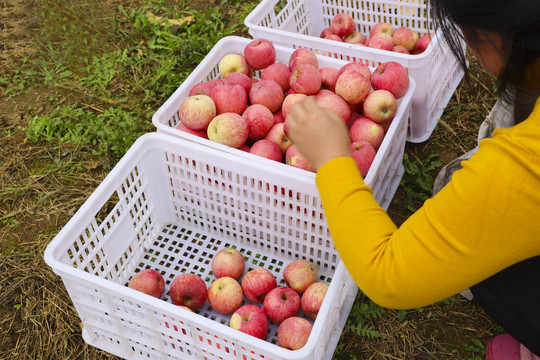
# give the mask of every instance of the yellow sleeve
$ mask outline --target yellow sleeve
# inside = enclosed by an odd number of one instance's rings
[[[333,159],[320,168],[316,178],[331,235],[339,254],[354,280],[365,294],[380,305],[391,308],[414,308],[434,303],[471,286],[517,262],[540,254],[540,174],[540,156],[521,144],[531,139],[517,139],[502,131],[497,139],[487,139],[482,142],[478,151],[469,161],[463,163],[463,169],[456,172],[451,182],[439,192],[398,228],[373,197],[370,188],[363,181],[352,158],[344,157]]]

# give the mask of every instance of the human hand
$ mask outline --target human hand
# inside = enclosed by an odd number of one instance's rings
[[[311,96],[300,102],[295,103],[291,108],[286,120],[286,127],[287,135],[296,146],[300,152],[310,163],[314,167],[317,172],[324,163],[334,158],[351,155],[350,146],[350,140],[347,128],[342,118],[329,109],[321,107],[317,105],[314,97]]]

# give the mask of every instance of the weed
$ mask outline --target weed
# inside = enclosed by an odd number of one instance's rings
[[[374,320],[380,317],[386,309],[376,304],[364,295],[363,293],[359,292],[354,303],[344,328],[344,333],[351,332],[360,337],[375,338],[381,337],[379,331],[375,330],[369,324],[364,324],[365,320]]]
[[[400,184],[405,193],[404,205],[406,209],[412,212],[417,211],[413,205],[417,203],[422,203],[432,195],[433,183],[433,177],[432,173],[437,169],[441,167],[443,163],[439,158],[439,154],[433,153],[426,156],[421,163],[420,160],[413,161],[409,158],[409,154],[405,151],[403,158],[403,163],[405,171]]]

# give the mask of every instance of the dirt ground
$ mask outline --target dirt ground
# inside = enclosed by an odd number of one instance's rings
[[[69,152],[62,145],[51,149],[50,144],[27,142],[25,130],[30,114],[44,114],[51,110],[49,99],[51,94],[56,94],[68,101],[77,95],[57,89],[37,87],[22,95],[11,98],[3,97],[0,101],[0,316],[0,359],[103,359],[115,357],[85,344],[81,337],[80,321],[60,280],[43,261],[43,252],[46,246],[100,182],[111,166],[90,157],[81,163],[85,171],[73,174],[64,174],[61,170],[45,173],[36,170],[50,165],[41,161],[52,156],[59,161],[65,160]],[[477,339],[484,345],[498,329],[484,312],[473,302],[457,296],[447,304],[437,304],[409,314],[404,321],[397,321],[395,312],[389,311],[371,323],[382,334],[378,339],[360,339],[349,334],[343,337],[340,342],[348,353],[364,359],[471,359],[482,352],[470,348],[478,345],[470,339]],[[474,147],[478,126],[495,101],[492,78],[482,70],[474,59],[470,58],[471,84],[462,83],[456,91],[446,109],[436,130],[428,141],[418,144],[408,143],[406,149],[410,159],[416,159],[420,162],[434,152],[445,163]],[[11,73],[27,58],[34,56],[39,48],[39,21],[33,13],[34,0],[0,0],[0,79]],[[411,214],[402,206],[406,195],[400,187],[388,211],[398,225]],[[136,8],[142,1],[104,0],[104,8],[115,9],[120,3],[127,8]],[[203,10],[209,6],[217,6],[223,1],[191,1],[190,7]],[[7,89],[0,84],[0,93]],[[55,2],[44,1],[53,7]]]

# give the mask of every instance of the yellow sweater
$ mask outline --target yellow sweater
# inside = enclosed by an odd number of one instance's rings
[[[509,129],[497,129],[492,138],[482,140],[478,151],[471,159],[463,163],[463,168],[455,173],[450,183],[425,204],[398,228],[374,199],[370,189],[363,181],[352,158],[342,157],[331,160],[319,169],[316,179],[334,244],[351,275],[361,290],[377,304],[391,308],[414,308],[434,303],[457,293],[520,261],[540,254],[540,98],[530,118]]]

